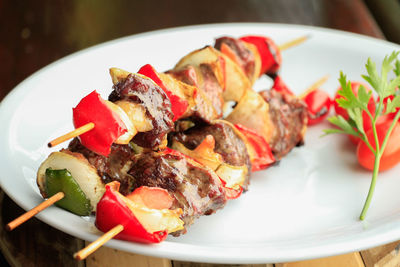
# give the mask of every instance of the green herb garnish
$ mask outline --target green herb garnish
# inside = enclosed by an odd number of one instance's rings
[[[379,142],[377,132],[377,121],[380,116],[395,112],[400,106],[400,95],[396,95],[396,91],[400,84],[400,62],[397,58],[400,52],[392,52],[391,55],[385,57],[382,63],[381,72],[379,73],[374,62],[369,58],[366,65],[367,75],[361,75],[368,82],[379,97],[377,104],[375,114],[371,114],[368,108],[368,102],[372,96],[372,92],[368,92],[364,86],[359,87],[357,95],[354,94],[351,87],[351,83],[341,71],[339,81],[342,89],[337,93],[343,97],[336,100],[340,107],[346,110],[349,116],[348,121],[339,115],[327,119],[339,128],[324,130],[325,134],[340,133],[352,135],[361,139],[369,148],[375,157],[372,179],[368,194],[364,206],[360,215],[360,220],[364,219],[370,205],[379,171],[380,160],[382,156],[390,135],[400,116],[400,111],[396,113],[392,123],[385,136],[381,145]],[[365,112],[371,120],[372,124],[372,129],[376,146],[376,149],[370,143],[366,135],[363,123],[363,112]],[[392,80],[389,76],[393,72],[395,76]],[[387,98],[392,95],[394,99]],[[386,104],[383,103],[386,98]]]

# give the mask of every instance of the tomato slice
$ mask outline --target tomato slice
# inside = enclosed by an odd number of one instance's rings
[[[395,166],[400,160],[400,126],[399,122],[397,122],[390,136],[382,157],[381,156],[379,171],[384,171],[389,169]],[[374,170],[374,165],[375,157],[364,142],[359,142],[357,149],[357,158],[360,165],[369,170]],[[385,136],[393,121],[392,119],[381,124],[377,125],[377,130],[378,140],[380,145],[382,144]],[[372,128],[366,134],[371,145],[374,149],[376,146]]]

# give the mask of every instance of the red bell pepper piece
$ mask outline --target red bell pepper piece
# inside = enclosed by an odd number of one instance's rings
[[[145,243],[158,243],[166,239],[168,233],[166,230],[149,233],[138,220],[126,204],[117,193],[117,190],[108,184],[105,193],[97,205],[95,225],[101,232],[106,232],[108,231],[117,225],[122,225],[124,229],[115,238],[129,241]]]
[[[166,189],[161,188],[157,187],[152,187],[143,186],[136,188],[133,192],[126,196],[129,199],[137,203],[140,203],[149,208],[156,209],[169,209],[172,205],[175,199],[171,197]]]
[[[322,90],[316,89],[316,90],[312,91],[304,97],[304,101],[307,105],[308,109],[308,125],[313,125],[317,124],[321,122],[328,116],[332,101],[329,95],[329,94]]]
[[[236,189],[224,186],[226,185],[226,182],[222,179],[220,177],[220,180],[223,186],[225,191],[225,195],[227,199],[235,199],[241,196],[243,190],[242,186],[239,186],[239,189]]]
[[[83,98],[73,110],[73,121],[75,128],[77,128],[91,122],[95,125],[93,129],[80,135],[80,141],[85,147],[98,154],[106,156],[110,153],[112,143],[127,131],[127,128],[118,114],[109,108],[106,103],[96,91],[90,92],[90,94]]]
[[[273,83],[272,89],[273,89],[281,93],[285,94],[294,95],[294,94],[283,81],[281,77],[278,75],[277,75],[274,80],[274,85]]]
[[[142,66],[138,72],[138,73],[146,76],[154,81],[157,85],[161,87],[164,92],[165,92],[171,103],[171,109],[174,115],[173,121],[175,121],[179,119],[186,111],[189,105],[187,101],[174,94],[174,93],[165,86],[155,70],[150,64],[145,64],[147,65]]]
[[[250,43],[256,46],[260,56],[261,60],[261,65],[260,76],[265,73],[266,74],[275,74],[278,70],[281,64],[282,59],[280,51],[278,47],[272,39],[266,37],[260,36],[245,36],[240,38],[240,40]]]
[[[264,138],[253,130],[246,127],[240,124],[233,125],[245,136],[249,144],[253,147],[256,154],[252,160],[252,171],[256,171],[261,170],[266,168],[270,165],[275,162],[275,158],[268,144]]]

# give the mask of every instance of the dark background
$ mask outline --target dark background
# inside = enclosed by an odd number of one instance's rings
[[[225,22],[269,22],[311,25],[331,28],[360,33],[380,38],[384,36],[372,16],[370,11],[364,2],[360,0],[278,0],[212,0],[192,1],[188,0],[166,1],[147,0],[143,1],[107,0],[72,0],[68,1],[50,0],[37,1],[33,0],[17,1],[0,1],[0,99],[18,83],[38,69],[66,55],[89,46],[123,36],[164,28],[197,24]],[[392,2],[390,1],[369,1],[368,2],[376,6],[373,10],[379,10],[378,15],[388,20],[386,16],[382,15],[380,2]],[[388,32],[388,36],[392,36],[394,31],[391,27]]]

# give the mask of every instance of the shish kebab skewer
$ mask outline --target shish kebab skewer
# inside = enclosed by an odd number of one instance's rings
[[[85,258],[86,257],[91,253],[110,239],[117,235],[122,231],[125,229],[119,224],[118,225],[112,228],[111,229],[111,230],[101,237],[82,250],[74,254],[75,258],[80,260]],[[327,79],[326,78],[325,76],[324,78],[317,82],[312,85],[312,87],[319,86],[320,86],[323,81]],[[139,172],[141,171],[140,169]]]
[[[95,125],[91,122],[86,124],[76,128],[76,129],[49,142],[47,146],[52,147],[75,137],[79,136],[84,133],[93,129]],[[303,36],[287,42],[279,46],[275,51],[278,63],[280,61],[280,52],[302,43],[308,39],[308,36]],[[264,67],[265,71],[262,73],[261,66],[261,59],[256,59],[254,74],[248,74],[252,76],[247,78],[251,79],[251,84],[246,84],[239,87],[243,88],[250,88],[251,86],[259,76],[267,72],[268,66]],[[119,72],[112,75],[115,77],[122,75],[126,75],[126,73],[123,73],[124,71],[116,69],[110,71]],[[231,50],[225,46],[223,46],[223,50],[227,55],[232,57],[233,54]],[[255,52],[255,47],[251,46],[251,43],[246,45],[251,48],[254,54]],[[275,73],[277,67],[279,67],[280,63],[272,68]],[[246,83],[247,79],[240,79]],[[163,82],[168,78],[164,76]],[[259,71],[260,75],[257,75],[257,71]],[[149,71],[146,71],[146,74],[149,74]],[[269,44],[274,47],[273,43]],[[154,74],[153,76],[148,78],[154,78]],[[244,82],[239,82],[240,85]],[[243,92],[243,89],[238,90]],[[238,88],[236,85],[234,88]],[[261,47],[260,49],[265,49]],[[235,81],[231,82],[234,83]]]

